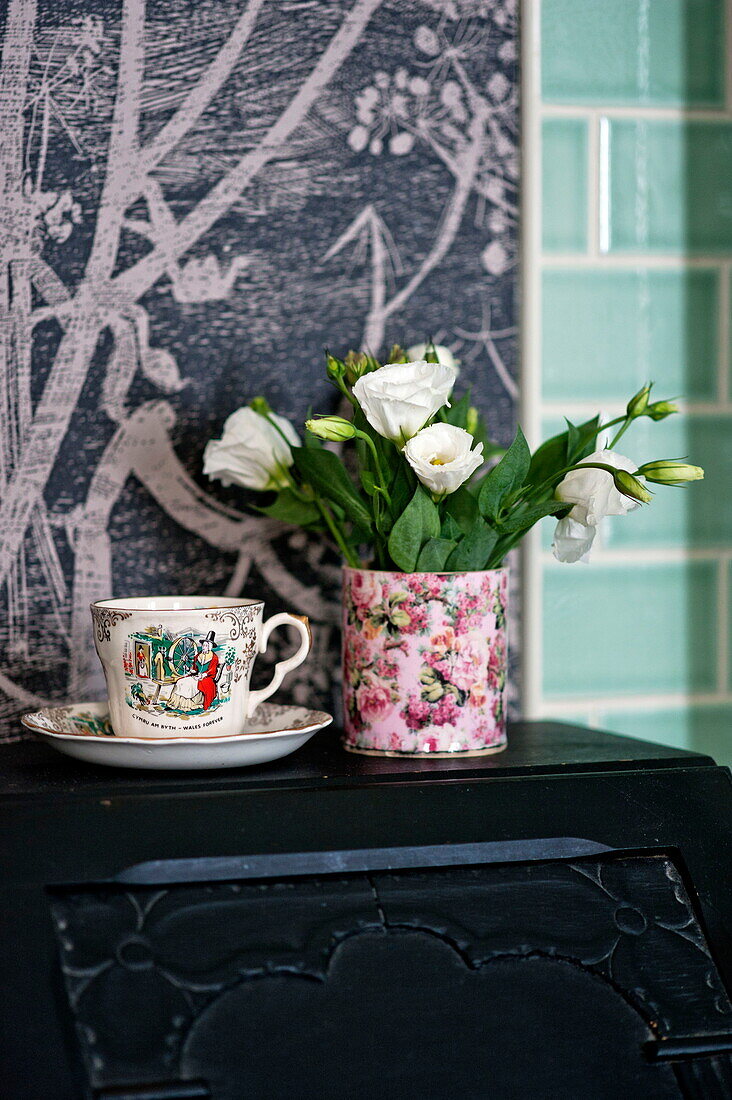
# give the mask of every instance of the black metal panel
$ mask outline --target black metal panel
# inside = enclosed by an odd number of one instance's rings
[[[579,897],[594,898],[599,959],[593,964],[563,878],[590,864],[663,854],[683,878],[682,892],[728,991],[732,988],[732,788],[729,772],[701,756],[555,723],[514,724],[509,751],[488,761],[374,761],[340,753],[333,733],[278,767],[210,775],[117,774],[62,759],[40,744],[7,747],[0,779],[0,906],[5,934],[0,937],[0,1097],[70,1100],[92,1095],[62,971],[47,887],[62,886],[60,897],[157,893],[156,869],[166,887],[148,917],[168,912],[169,927],[178,927],[182,912],[215,901],[225,873],[243,879],[263,875],[264,896],[281,880],[300,874],[299,884],[362,880],[338,869],[371,872],[370,894],[360,882],[355,933],[331,948],[329,926],[342,934],[348,909],[330,896],[312,943],[280,943],[280,971],[256,981],[242,981],[236,950],[230,984],[192,1021],[183,1060],[159,1063],[155,1080],[99,1085],[98,1097],[179,1097],[192,1088],[227,1097],[220,1072],[244,1079],[242,1066],[218,1057],[215,1037],[226,1032],[249,1065],[269,1074],[260,1095],[280,1087],[266,1046],[251,1050],[251,1019],[267,1033],[302,1044],[302,1072],[291,1095],[329,1095],[311,1080],[325,1065],[338,1074],[330,1095],[352,1096],[369,1087],[368,1066],[360,1083],[343,1070],[345,1057],[360,1065],[365,1035],[384,1065],[377,1092],[408,1095],[386,1026],[403,1010],[377,986],[357,987],[356,952],[374,981],[388,978],[410,1004],[411,1043],[433,1075],[426,1097],[471,1095],[469,1082],[459,1076],[441,1093],[455,1043],[487,1075],[472,1096],[572,1096],[577,1080],[552,1078],[547,1060],[560,1072],[595,1070],[597,1079],[578,1096],[594,1097],[615,1086],[619,1097],[653,1095],[651,1085],[693,1097],[728,1096],[727,1018],[712,1009],[702,1035],[679,1026],[680,985],[687,983],[695,1021],[706,1020],[708,957],[682,928],[658,928],[653,920],[634,940],[632,912],[618,935],[622,950],[608,953],[620,893],[614,880],[575,882]],[[645,945],[672,943],[671,959],[658,954],[660,973],[673,976],[646,1001],[628,1002],[608,980],[610,962],[643,966],[656,957]],[[504,920],[485,928],[462,902],[456,876],[495,873],[492,911]],[[340,1001],[332,1029],[323,1031],[325,1014],[301,1009],[289,1030],[282,1024],[294,990],[313,1008],[326,993],[333,1005],[344,988],[347,1008],[364,1013],[362,1026],[346,1030],[347,1013]],[[678,888],[665,874],[645,881],[627,878],[631,909],[656,913],[655,882],[667,902]],[[134,938],[115,973],[151,979],[156,971]],[[429,953],[440,975],[433,997],[408,966],[408,958]],[[192,967],[197,946],[217,943],[218,933],[203,921],[188,932]],[[281,971],[287,951],[321,968],[328,978]],[[546,945],[556,933],[555,948],[574,937],[579,964],[551,955]],[[481,852],[487,860],[539,860],[522,868],[476,867]],[[463,1037],[455,1037],[445,1000],[455,994]],[[500,940],[504,924],[514,927],[519,954]],[[434,878],[427,898],[419,887],[419,866]],[[218,880],[207,890],[189,884],[195,873]],[[533,936],[520,935],[527,906],[535,920]],[[654,1032],[655,1004],[673,1031]],[[506,1078],[480,1060],[506,1058]],[[312,1070],[314,1043],[331,1044]],[[478,1019],[464,1017],[461,998],[481,1011]],[[109,958],[113,922],[99,940]],[[224,1027],[207,1027],[217,1012]],[[648,991],[647,975],[633,985]],[[512,1010],[507,990],[522,1004]],[[406,988],[415,982],[417,1004]]]
[[[732,1008],[682,881],[670,858],[608,856],[576,861],[158,888],[92,888],[55,891],[52,905],[67,995],[90,1085],[97,1089],[194,1079],[208,1083],[214,1097],[348,1096],[496,1096],[679,1096],[674,1067],[645,1057],[644,1048],[652,1039],[703,1035],[732,1037]]]

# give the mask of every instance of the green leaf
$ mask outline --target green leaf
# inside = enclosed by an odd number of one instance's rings
[[[464,484],[455,493],[451,494],[445,499],[444,510],[447,515],[453,518],[461,531],[466,534],[470,532],[479,516],[478,501]]]
[[[353,526],[350,537],[345,540],[347,544],[357,550],[361,546],[370,542],[373,537],[373,531],[370,529],[365,529]]]
[[[480,570],[485,568],[490,554],[498,539],[498,533],[481,519],[474,526],[470,533],[466,535],[459,543],[448,559],[446,565],[447,570],[464,571]]]
[[[462,536],[463,532],[452,516],[446,514],[443,519],[441,531],[441,536],[446,539],[451,540],[458,540]]]
[[[459,400],[453,402],[450,408],[444,407],[440,410],[440,418],[443,422],[463,428],[466,427],[467,416],[470,405],[470,392],[468,389]]]
[[[373,497],[377,492],[375,480],[373,474],[367,470],[362,470],[359,475],[362,487],[369,497]]]
[[[396,468],[389,490],[395,519],[399,517],[407,506],[414,492],[414,485],[415,479],[411,469],[403,458],[399,456],[395,464]]]
[[[581,447],[581,434],[579,430],[569,419],[565,417],[565,421],[567,424],[567,451],[566,456],[568,465],[572,462],[572,456],[575,451]]]
[[[358,526],[367,530],[371,529],[371,515],[356,490],[339,458],[332,452],[324,449],[319,450],[296,447],[291,449],[297,470],[305,482],[310,485],[317,494],[339,505],[350,520]]]
[[[392,527],[392,520],[382,500],[380,499],[376,501],[376,527],[379,534],[387,541]]]
[[[472,434],[476,444],[483,443],[483,457],[484,461],[500,458],[505,454],[506,448],[500,446],[491,440],[485,418],[479,412],[477,424]]]
[[[501,522],[501,534],[530,529],[535,523],[549,515],[556,515],[561,512],[568,512],[572,507],[566,503],[558,500],[550,500],[542,504],[522,511],[518,509]]]
[[[496,519],[503,501],[508,495],[522,487],[530,467],[531,456],[521,428],[517,427],[516,435],[511,445],[503,457],[482,481],[478,500],[481,515],[488,519]]]
[[[416,563],[416,570],[420,572],[439,572],[444,570],[446,562],[456,545],[455,539],[430,538],[423,546]]]
[[[399,569],[408,572],[414,571],[421,547],[428,539],[438,537],[440,532],[440,522],[438,510],[428,493],[419,485],[407,507],[398,518],[392,529],[388,542],[389,553]]]
[[[550,479],[566,466],[580,460],[593,451],[599,428],[599,415],[575,428],[577,434],[574,453],[569,455],[569,432],[563,432],[544,442],[536,451],[532,457],[528,476],[526,480],[529,485],[539,485]]]
[[[320,521],[321,517],[317,507],[314,503],[302,501],[295,496],[290,489],[284,489],[278,495],[274,503],[261,509],[261,512],[282,522],[297,526],[306,526]]]
[[[576,439],[572,450],[569,454],[569,463],[575,463],[586,457],[596,449],[596,442],[600,427],[600,419],[599,414],[589,421],[582,425],[577,429],[578,435]]]
[[[429,493],[420,485],[419,487],[420,495],[420,507],[422,512],[423,528],[423,541],[433,537],[439,537],[441,525],[440,518],[438,510]]]

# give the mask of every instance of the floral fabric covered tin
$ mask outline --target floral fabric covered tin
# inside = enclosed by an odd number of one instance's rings
[[[505,693],[507,658],[506,612],[509,576],[506,569],[453,573],[407,573],[345,568],[343,591],[343,669],[345,748],[356,752],[384,755],[419,754],[433,755],[479,754],[498,751],[506,745]]]

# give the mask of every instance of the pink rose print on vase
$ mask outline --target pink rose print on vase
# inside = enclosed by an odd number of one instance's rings
[[[388,681],[380,680],[376,676],[366,675],[361,681],[356,691],[356,703],[363,720],[370,723],[378,722],[384,719],[393,711],[395,703],[393,692],[388,685]]]
[[[351,591],[351,596],[354,609],[359,620],[363,622],[367,617],[371,607],[378,605],[382,597],[382,588],[375,574],[368,571],[354,570],[354,576]]]
[[[345,568],[343,590],[344,746],[351,751],[381,755],[471,755],[500,751],[506,744],[505,696],[507,652],[506,619],[508,580],[507,570],[436,574],[387,572]]]

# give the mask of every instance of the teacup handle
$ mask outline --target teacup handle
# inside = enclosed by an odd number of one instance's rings
[[[308,656],[312,643],[312,638],[307,617],[293,615],[289,613],[280,613],[271,617],[264,623],[258,650],[262,654],[266,651],[269,637],[272,631],[280,626],[291,625],[299,632],[301,639],[300,646],[292,656],[276,664],[271,682],[263,689],[250,691],[246,709],[246,718],[250,717],[258,706],[275,692],[287,674],[301,664]]]

